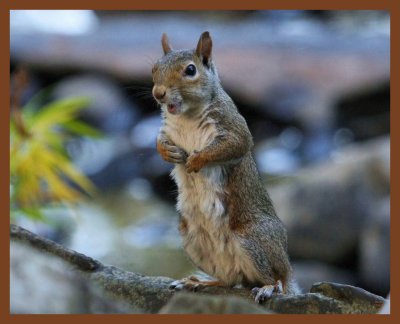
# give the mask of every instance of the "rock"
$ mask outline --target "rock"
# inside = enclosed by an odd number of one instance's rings
[[[383,307],[380,309],[379,314],[390,314],[390,296],[389,294],[385,301]]]
[[[300,258],[317,260],[335,264],[339,264],[346,261],[347,258],[353,254],[357,247],[361,228],[363,224],[363,217],[368,213],[368,207],[364,202],[365,194],[362,189],[359,192],[354,184],[347,187],[342,186],[334,181],[328,181],[315,184],[309,187],[298,184],[292,186],[293,190],[291,198],[292,204],[296,206],[296,210],[292,213],[296,219],[295,223],[288,226],[289,244],[289,254],[296,258]]]
[[[96,138],[78,137],[71,140],[67,143],[67,151],[76,166],[87,175],[90,176],[100,173],[111,163],[125,155],[134,153],[133,149],[128,137],[129,136],[121,135],[115,135],[105,136],[101,138]],[[138,173],[134,165],[132,168],[136,174]],[[113,181],[107,179],[104,183],[106,184]],[[103,175],[107,178],[107,172]]]
[[[123,187],[139,177],[153,182],[153,187],[157,186],[155,182],[159,177],[169,174],[172,168],[172,164],[165,162],[156,151],[156,138],[161,122],[161,117],[157,115],[149,118],[144,118],[137,123],[129,134],[113,134],[100,138],[78,138],[74,139],[68,143],[67,148],[69,154],[77,167],[88,176],[98,189],[106,191]],[[162,190],[165,188],[155,188]]]
[[[264,143],[260,143],[256,148],[255,153],[255,159],[260,173],[271,175],[276,175],[285,174],[295,171],[299,166],[299,160],[292,150],[276,145],[269,145],[270,140]]]
[[[338,301],[332,298],[326,297],[320,294],[312,293],[308,293],[306,294],[300,294],[295,296],[279,295],[273,297],[266,302],[265,307],[272,310],[277,313],[286,314],[341,314],[346,313],[346,311],[342,304]]]
[[[43,253],[38,252],[37,250],[17,242],[11,242],[10,251],[10,312],[14,314],[34,314],[97,313],[127,313],[138,312],[134,308],[123,302],[113,300],[108,297],[103,290],[96,285],[88,281],[79,273],[73,270],[70,265],[53,256]]]
[[[335,106],[335,118],[337,127],[350,131],[352,136],[356,140],[363,140],[390,133],[390,82],[386,82],[382,84],[377,84],[370,87],[361,89],[353,93],[340,98]]]
[[[370,214],[362,231],[359,246],[359,264],[358,264],[362,285],[368,289],[379,294],[386,295],[390,289],[390,197],[387,197],[375,205]]]
[[[113,190],[116,190],[129,184],[134,178],[142,178],[149,174],[150,170],[150,166],[154,166],[154,164],[150,163],[153,159],[158,159],[155,149],[139,149],[135,150],[128,150],[115,156],[102,168],[95,173],[90,175],[90,179],[97,187],[105,192],[109,192]]]
[[[155,139],[152,146],[151,145],[140,147],[133,144],[128,136],[122,135],[112,135],[100,139],[84,138],[78,138],[71,141],[67,146],[68,152],[77,168],[88,176],[98,189],[105,191],[116,190],[127,185],[133,180],[137,178],[145,178],[151,181],[168,174],[172,168],[172,164],[164,162],[156,150]],[[152,135],[156,136],[157,132]]]
[[[174,295],[174,297],[158,312],[161,314],[267,314],[272,312],[266,310],[261,307],[242,298],[231,296],[217,296],[196,294],[181,292]]]
[[[214,55],[224,86],[228,92],[253,109],[258,109],[268,116],[274,115],[276,119],[298,123],[310,130],[323,123],[325,128],[334,123],[334,111],[337,99],[361,88],[365,88],[390,79],[390,18],[388,14],[373,18],[365,13],[356,18],[360,25],[372,21],[381,23],[370,24],[369,29],[359,28],[355,25],[335,28],[330,24],[311,19],[301,14],[294,19],[286,19],[281,15],[275,15],[268,12],[240,18],[240,25],[226,13],[214,14],[213,18],[188,14],[182,15],[175,13],[132,13],[122,16],[102,17],[95,29],[83,35],[62,35],[55,33],[34,33],[32,29],[23,32],[12,27],[10,31],[10,47],[11,61],[33,65],[38,69],[63,69],[92,70],[110,74],[127,82],[136,81],[151,81],[151,64],[161,55],[160,36],[163,31],[167,32],[175,48],[194,48],[199,36],[199,26],[203,26],[205,17],[209,19],[207,23],[215,43]],[[244,56],[247,64],[238,64]],[[185,33],[175,32],[184,26]],[[234,35],[230,31],[230,26],[235,29]],[[134,32],[126,34],[127,29]],[[267,15],[276,17],[271,19]]]
[[[325,296],[333,298],[346,304],[346,309],[349,313],[353,313],[366,314],[366,313],[373,314],[378,312],[384,303],[385,299],[380,296],[375,295],[363,289],[354,286],[325,282],[317,283],[313,285],[310,291],[312,293],[319,293]]]
[[[388,14],[373,16],[367,13],[362,13],[354,19],[359,23],[344,28],[338,19],[336,28],[322,20],[310,19],[309,13],[301,12],[267,12],[246,12],[239,16],[228,13],[179,14],[173,13],[144,13],[132,12],[122,15],[115,13],[111,16],[103,13],[98,16],[98,24],[84,34],[71,35],[59,34],[54,30],[44,33],[28,27],[23,31],[13,22],[15,18],[11,16],[10,44],[11,60],[15,65],[21,62],[33,66],[39,77],[50,73],[58,78],[73,71],[84,72],[84,76],[73,76],[61,82],[57,90],[69,95],[88,93],[96,98],[96,109],[87,110],[88,118],[103,129],[114,133],[125,132],[137,121],[137,110],[134,102],[140,102],[143,113],[156,113],[154,100],[129,101],[126,95],[107,78],[98,75],[106,74],[128,87],[134,85],[129,91],[135,98],[151,96],[151,65],[161,55],[160,42],[161,31],[169,32],[172,44],[177,48],[194,47],[199,35],[199,27],[207,18],[215,43],[214,49],[216,61],[224,87],[233,98],[248,122],[256,141],[279,135],[286,126],[296,126],[304,133],[300,148],[295,150],[279,147],[264,153],[264,170],[279,173],[290,171],[305,162],[326,158],[334,146],[336,131],[349,130],[357,139],[359,131],[365,129],[363,122],[355,122],[351,113],[353,104],[345,99],[362,90],[368,94],[390,78],[390,18]],[[372,112],[368,119],[368,136],[388,132],[388,94],[383,91],[383,96],[375,94]],[[155,134],[153,130],[159,118],[151,117],[136,125],[131,140],[134,147],[150,147]],[[149,166],[160,175],[167,172],[167,167],[154,156],[149,156],[140,166]],[[137,168],[137,164],[130,159],[143,152],[134,150],[132,155],[120,155],[121,163],[112,164],[112,168],[126,168],[125,164],[132,163],[132,168]],[[98,153],[94,153],[93,160],[106,161],[104,146],[99,144]],[[118,186],[126,176],[131,181],[135,176],[125,173],[114,175]],[[356,100],[361,114],[366,114],[363,97]],[[103,179],[107,180],[108,170],[95,179],[101,186]],[[235,34],[230,33],[226,27],[227,23],[235,27]],[[362,21],[369,24],[368,30],[358,28]],[[379,110],[383,103],[386,115],[379,116]],[[247,64],[236,64],[245,56]],[[175,33],[185,25],[185,33]],[[373,130],[377,124],[381,125],[378,131]],[[390,90],[387,82],[384,91]],[[295,16],[288,20],[287,14]],[[236,19],[240,19],[241,23],[236,25]],[[146,28],[150,23],[154,28]],[[283,163],[274,163],[278,159]],[[356,16],[349,15],[349,20]],[[127,34],[126,30],[135,31]]]
[[[265,303],[265,307],[277,313],[294,314],[376,314],[381,308],[386,299],[354,286],[325,282],[320,283],[315,283],[311,288],[309,293],[294,295],[275,295]]]
[[[80,280],[75,277],[73,281],[65,285],[63,281],[59,280],[61,284],[33,286],[15,281],[16,277],[25,278],[21,273],[34,273],[30,267],[34,262],[24,262],[36,254],[41,258],[49,256],[37,252],[31,253],[32,247],[52,254],[51,258],[57,255],[74,267],[75,271],[71,276],[80,275],[85,286],[87,282],[98,284],[117,305],[110,310],[117,311],[117,307],[122,307],[122,311],[132,308],[133,312],[139,308],[146,312],[153,313],[159,312],[171,299],[174,295],[181,294],[168,289],[174,279],[163,277],[149,277],[136,273],[125,271],[112,266],[107,266],[85,255],[63,247],[58,244],[43,238],[20,227],[12,224],[10,228],[11,248],[15,247],[15,242],[23,243],[29,246],[28,253],[15,264],[15,259],[11,258],[11,309],[16,312],[21,310],[13,306],[28,296],[31,288],[34,293],[42,291],[44,287],[50,288],[46,295],[50,296],[50,300],[40,299],[48,302],[52,307],[41,306],[44,312],[56,312],[62,309],[76,312],[76,308],[66,308],[65,303],[69,305],[69,298],[63,294],[71,292]],[[292,295],[273,294],[262,306],[269,311],[280,313],[297,313],[301,314],[332,313],[344,314],[357,313],[377,313],[381,308],[384,302],[383,298],[356,287],[336,283],[322,282],[313,285],[309,293]],[[239,301],[229,301],[229,307],[224,300],[208,299],[205,303],[205,309],[199,309],[197,302],[187,302],[187,298],[183,298],[183,307],[188,304],[194,307],[189,312],[202,312],[206,311],[223,312],[230,312],[234,309],[241,312],[253,312],[254,307],[248,305],[238,306]],[[199,297],[198,294],[208,294],[225,296],[230,295],[246,299],[254,302],[254,297],[249,289],[234,287],[199,286],[194,296]],[[85,311],[90,312],[91,298],[86,294],[81,303],[80,295],[74,295],[73,301],[78,301],[79,311]],[[32,278],[39,279],[40,284],[47,283],[48,279],[52,279],[52,274],[41,271],[39,276]],[[182,312],[182,307],[176,308],[171,308],[165,312]],[[68,279],[68,275],[60,274],[56,272],[56,278]],[[61,307],[54,309],[53,300],[61,302]],[[54,265],[53,261],[46,260],[45,265]],[[29,302],[25,301],[22,306]]]
[[[236,27],[234,36],[226,27],[228,22],[224,19],[214,19],[208,24],[215,40],[215,57],[225,85],[254,103],[259,103],[274,94],[275,84],[291,80],[280,97],[287,100],[297,95],[300,86],[301,93],[305,87],[310,91],[344,92],[379,79],[389,77],[389,28],[383,27],[380,33],[371,33],[371,37],[365,38],[360,30],[353,29],[353,33],[344,33],[319,22],[303,19],[296,20],[278,19],[272,22],[260,15],[241,19],[241,24],[237,25],[235,20],[229,22]],[[194,47],[199,36],[199,26],[204,18],[191,15],[156,13],[148,14],[132,13],[128,16],[100,20],[98,28],[85,35],[70,36],[42,33],[29,33],[11,29],[10,40],[12,60],[20,60],[43,67],[63,67],[67,66],[86,69],[90,68],[130,79],[150,78],[150,63],[145,61],[146,56],[152,60],[161,56],[160,39],[161,29],[169,33],[173,45],[177,48]],[[296,35],[287,32],[288,29],[294,30],[297,26],[304,34]],[[246,56],[246,64],[238,65],[238,59]],[[175,32],[185,25],[186,34]],[[295,106],[302,108],[308,106],[301,102]],[[125,30],[137,31],[126,35]],[[150,22],[153,28],[145,28]],[[334,37],[336,46],[331,46]],[[236,46],[239,38],[241,46]],[[387,15],[384,21],[390,20]],[[35,42],[39,46],[32,46]]]
[[[156,141],[159,130],[162,125],[162,119],[160,115],[153,116],[144,118],[132,129],[130,139],[134,147],[143,148],[151,148],[155,149]]]
[[[347,264],[356,268],[357,264],[351,264],[357,252],[363,229],[375,203],[386,197],[390,190],[390,173],[389,169],[390,151],[390,140],[386,136],[363,144],[349,146],[335,154],[329,161],[303,169],[287,179],[284,183],[271,187],[267,186],[279,216],[287,226],[289,239],[289,254],[294,258],[317,260],[339,265]]]

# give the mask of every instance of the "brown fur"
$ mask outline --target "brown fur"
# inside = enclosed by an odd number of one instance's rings
[[[188,227],[187,220],[183,217],[181,217],[180,220],[179,226],[179,230],[182,234],[186,234],[187,232]]]
[[[156,147],[158,152],[164,160],[167,160],[168,158],[168,152],[166,148],[163,144],[161,140],[157,140],[157,145]]]

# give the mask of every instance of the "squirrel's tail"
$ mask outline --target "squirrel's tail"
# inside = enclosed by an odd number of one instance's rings
[[[286,294],[291,295],[297,295],[302,293],[301,289],[296,280],[292,277],[290,277],[286,284]]]

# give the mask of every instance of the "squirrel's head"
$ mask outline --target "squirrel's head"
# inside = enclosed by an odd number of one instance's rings
[[[192,113],[202,109],[211,102],[219,82],[217,72],[211,58],[212,50],[212,41],[209,32],[204,32],[200,37],[196,49],[190,50],[173,50],[169,43],[167,35],[164,33],[161,41],[164,54],[154,65],[152,69],[152,73],[154,85],[152,91],[155,100],[160,104],[162,109],[167,113],[174,114]]]

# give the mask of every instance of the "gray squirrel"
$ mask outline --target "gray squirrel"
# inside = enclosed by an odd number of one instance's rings
[[[298,288],[292,276],[292,271],[287,251],[287,234],[282,222],[277,216],[271,200],[262,183],[252,156],[253,140],[245,120],[239,112],[233,101],[223,89],[219,79],[216,67],[212,59],[212,41],[209,32],[203,32],[195,50],[172,50],[166,34],[162,35],[162,46],[164,54],[154,65],[152,71],[154,85],[152,91],[154,98],[161,106],[163,124],[157,138],[157,150],[164,160],[175,164],[172,174],[178,188],[177,209],[180,215],[179,230],[182,236],[184,249],[196,266],[205,273],[213,277],[205,281],[194,275],[171,283],[171,289],[189,289],[194,290],[200,286],[234,286],[238,284],[252,289],[256,302],[261,302],[275,293],[292,294],[298,293]]]

